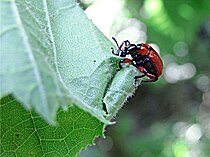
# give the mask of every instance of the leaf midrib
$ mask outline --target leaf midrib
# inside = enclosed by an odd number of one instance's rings
[[[47,22],[48,30],[50,35],[50,39],[52,46],[53,55],[55,68],[56,69],[56,73],[59,79],[59,80],[65,89],[70,93],[70,90],[69,92],[68,88],[63,80],[63,79],[60,73],[57,62],[57,52],[56,48],[55,41],[53,34],[51,22],[50,21],[48,8],[47,1],[45,0],[43,0],[44,10],[44,11],[46,14]],[[59,91],[60,93],[59,87],[58,89],[58,85],[57,88]]]
[[[48,105],[48,103],[44,86],[42,82],[40,73],[38,69],[37,63],[35,62],[35,58],[33,53],[29,42],[28,39],[26,31],[24,27],[21,19],[19,13],[18,9],[16,5],[15,1],[11,1],[11,6],[14,13],[17,18],[16,19],[17,25],[18,25],[23,38],[23,44],[25,45],[26,51],[28,54],[28,56],[33,68],[35,76],[36,81],[37,79],[38,85],[38,91],[39,89],[41,99],[43,103]]]

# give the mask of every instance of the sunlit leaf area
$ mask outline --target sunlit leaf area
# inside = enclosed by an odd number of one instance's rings
[[[80,0],[80,4],[84,9],[86,14],[101,31],[112,41],[111,37],[115,37],[120,43],[125,40],[129,40],[132,43],[149,43],[160,55],[164,63],[164,73],[156,83],[148,83],[142,84],[133,97],[129,99],[116,117],[117,123],[112,126],[108,126],[105,133],[106,139],[99,138],[95,140],[96,146],[91,146],[81,152],[79,157],[179,157],[210,157],[210,0],[104,0]]]

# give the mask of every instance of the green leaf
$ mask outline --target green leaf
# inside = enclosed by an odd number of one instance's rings
[[[79,107],[96,117],[106,124],[111,124],[104,118],[103,103],[103,97],[107,87],[115,72],[115,67],[112,62],[112,56],[110,48],[113,46],[109,40],[103,36],[99,30],[88,20],[82,10],[74,0],[56,1],[18,1],[1,1],[1,16],[2,22],[0,35],[2,44],[1,53],[2,62],[1,65],[1,97],[5,96],[11,93],[24,105],[27,109],[35,108],[36,112],[47,120],[50,124],[55,124],[56,114],[60,105],[63,109],[67,109],[70,101],[75,103]]]
[[[9,157],[18,156],[35,156],[33,157],[42,156],[56,157],[59,156],[75,156],[82,149],[80,148],[85,148],[88,144],[92,144],[95,136],[102,136],[103,125],[100,121],[93,117],[89,114],[83,111],[76,107],[71,107],[68,112],[59,111],[58,118],[59,126],[51,127],[44,122],[39,116],[33,112],[26,112],[14,98],[9,96],[2,99],[0,108],[1,114],[1,122],[0,120],[1,128],[0,136],[1,138],[1,150],[0,156],[11,156]]]
[[[106,94],[104,97],[103,101],[106,105],[106,108],[109,115],[108,114],[107,119],[112,119],[122,107],[125,103],[127,99],[133,95],[135,91],[135,88],[133,84],[134,82],[134,77],[142,74],[133,66],[127,66],[129,67],[125,67],[118,72],[112,81],[112,82],[109,88],[107,89]],[[139,80],[138,84],[142,83],[141,82],[141,80]]]

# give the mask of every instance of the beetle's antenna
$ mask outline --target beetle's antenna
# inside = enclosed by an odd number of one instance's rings
[[[118,44],[117,40],[113,37],[112,38],[115,42],[119,50],[120,49],[121,51],[121,49]]]

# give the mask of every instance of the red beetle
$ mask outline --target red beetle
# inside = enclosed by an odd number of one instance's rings
[[[124,59],[120,60],[119,64],[119,68],[117,70],[118,72],[121,68],[122,70],[122,63],[130,63],[134,66],[141,72],[143,73],[143,75],[137,76],[134,77],[135,81],[134,82],[135,87],[138,79],[143,77],[146,76],[150,79],[148,80],[144,80],[141,82],[154,82],[158,80],[158,78],[162,73],[163,67],[163,63],[159,55],[158,54],[150,45],[142,43],[140,44],[134,45],[136,44],[129,44],[131,43],[127,40],[125,41],[119,46],[117,41],[113,36],[112,38],[115,42],[118,48],[118,49],[115,54],[113,47],[112,49],[112,53],[115,55],[122,57],[124,57]],[[123,46],[123,50],[122,48]]]

